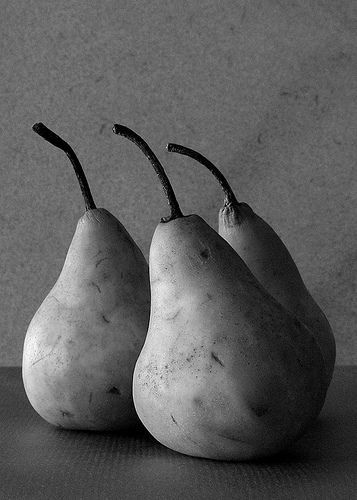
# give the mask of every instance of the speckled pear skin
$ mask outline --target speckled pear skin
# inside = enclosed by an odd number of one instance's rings
[[[321,349],[324,358],[329,381],[331,380],[335,364],[336,350],[334,335],[326,317],[307,289],[296,265],[288,250],[273,228],[260,217],[245,203],[239,203],[238,207],[226,206],[221,209],[219,215],[219,234],[233,247],[265,289],[289,311],[307,326],[315,337]]]
[[[150,291],[148,265],[142,253],[120,222],[105,209],[100,208],[87,211],[79,221],[60,276],[31,321],[25,338],[22,369],[25,391],[32,406],[43,418],[53,425],[69,429],[108,430],[120,430],[135,426],[138,422],[132,399],[132,378],[134,366],[145,339],[149,320],[150,306]]]
[[[146,341],[135,366],[133,385],[134,404],[141,421],[156,439],[169,448],[188,455],[225,460],[246,460],[259,458],[282,450],[300,436],[320,412],[326,395],[327,381],[322,354],[314,337],[306,327],[290,314],[266,292],[231,246],[198,216],[192,215],[158,225],[152,240],[149,263],[151,286],[151,317]]]

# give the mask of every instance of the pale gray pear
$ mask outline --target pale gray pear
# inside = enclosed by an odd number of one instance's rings
[[[225,460],[246,460],[273,454],[285,448],[301,435],[319,414],[325,398],[327,383],[324,361],[316,339],[306,327],[271,296],[261,285],[231,246],[197,215],[183,216],[164,170],[153,153],[148,154],[148,145],[133,132],[117,124],[114,130],[139,145],[153,164],[162,182],[171,207],[171,215],[160,222],[151,241],[149,265],[151,289],[151,310],[149,328],[144,346],[136,363],[133,382],[133,392],[135,408],[143,424],[158,441],[172,449],[188,455]]]
[[[82,170],[63,141],[41,124],[36,124],[34,130],[57,147],[63,148],[74,162],[86,202],[87,210],[79,220],[61,272],[55,284],[32,319],[26,335],[23,353],[23,380],[26,393],[32,406],[45,420],[56,426],[71,429],[106,430],[119,430],[134,426],[138,423],[132,397],[132,379],[134,366],[145,339],[149,320],[150,296],[148,265],[141,251],[121,223],[105,209],[95,207]]]
[[[336,350],[333,332],[325,315],[308,290],[294,261],[286,246],[271,226],[255,213],[249,205],[245,203],[238,202],[228,182],[219,169],[200,153],[184,146],[170,143],[166,148],[171,152],[177,152],[193,158],[208,168],[221,184],[225,195],[224,205],[219,212],[218,232],[233,248],[244,261],[263,287],[290,312],[308,327],[316,339],[322,351],[329,380],[331,380],[335,364]]]

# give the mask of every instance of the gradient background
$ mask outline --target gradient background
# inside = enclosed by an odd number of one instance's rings
[[[190,160],[165,152],[167,141],[179,142],[203,152],[223,170],[240,200],[245,201],[274,227],[290,250],[311,292],[328,316],[336,336],[338,364],[357,364],[357,227],[356,220],[357,198],[357,5],[355,0],[174,1],[86,1],[1,0],[0,35],[0,135],[1,167],[0,190],[1,296],[0,365],[20,365],[27,324],[58,277],[79,216],[83,214],[83,203],[75,175],[65,155],[30,131],[32,123],[42,121],[70,142],[82,162],[96,202],[118,216],[147,256],[151,237],[159,218],[169,212],[157,179],[144,156],[133,144],[111,133],[112,124],[117,121],[134,129],[148,141],[167,169],[184,213],[198,213],[215,227],[222,198],[220,188],[208,172]]]

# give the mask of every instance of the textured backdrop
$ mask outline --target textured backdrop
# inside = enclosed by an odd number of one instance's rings
[[[148,256],[151,235],[160,217],[169,212],[157,179],[144,156],[134,145],[110,132],[113,122],[123,123],[140,133],[153,147],[166,168],[185,213],[198,213],[215,227],[223,195],[213,178],[197,163],[165,152],[166,141],[180,142],[203,152],[223,170],[240,200],[247,202],[277,230],[290,250],[310,290],[325,311],[336,334],[338,363],[357,363],[357,243],[356,211],[357,207],[357,85],[357,6],[354,0],[301,0],[157,1],[95,1],[1,0],[0,33],[0,147],[1,155],[0,202],[1,283],[0,365],[20,364],[24,337],[29,321],[58,276],[77,221],[83,211],[83,203],[75,176],[64,154],[35,135],[30,128],[35,121],[42,121],[69,141],[82,161],[97,204],[116,214]]]

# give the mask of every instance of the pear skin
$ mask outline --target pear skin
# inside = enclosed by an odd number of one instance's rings
[[[34,409],[48,422],[59,427],[74,429],[103,430],[123,429],[135,425],[137,420],[132,400],[132,376],[135,363],[144,341],[149,319],[150,295],[147,263],[140,250],[120,222],[104,208],[88,211],[80,218],[60,276],[31,321],[26,336],[23,355],[23,380],[26,393]]]
[[[153,237],[150,252],[149,267],[151,286],[151,308],[149,328],[144,346],[136,363],[133,381],[133,393],[135,408],[142,422],[153,436],[164,445],[181,453],[201,457],[226,460],[249,460],[276,453],[285,448],[301,435],[318,415],[323,405],[327,387],[324,361],[318,344],[311,332],[264,289],[232,247],[198,216],[191,215],[159,223]]]

